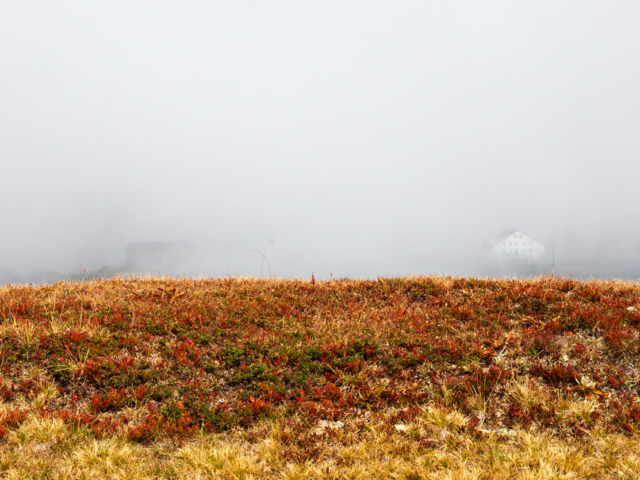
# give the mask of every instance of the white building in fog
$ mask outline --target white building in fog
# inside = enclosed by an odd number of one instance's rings
[[[542,262],[544,255],[544,247],[542,244],[520,230],[508,230],[501,233],[489,241],[488,245],[489,252],[494,261],[500,262],[513,263],[518,262],[529,263]]]

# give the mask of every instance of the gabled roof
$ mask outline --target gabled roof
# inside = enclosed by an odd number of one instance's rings
[[[515,233],[520,233],[537,242],[540,243],[535,239],[521,230],[513,229],[505,230],[489,240],[488,241],[489,245],[494,245],[505,239]]]

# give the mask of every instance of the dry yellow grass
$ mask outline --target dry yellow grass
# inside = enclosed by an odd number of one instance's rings
[[[427,406],[423,415],[413,421],[389,427],[387,415],[378,416],[360,431],[325,428],[325,436],[314,460],[301,462],[290,459],[290,431],[283,420],[264,421],[247,430],[235,430],[222,434],[198,436],[184,442],[143,445],[132,443],[119,436],[99,440],[71,431],[60,421],[31,416],[0,445],[0,473],[3,478],[19,479],[36,478],[67,479],[199,479],[375,479],[379,478],[402,479],[515,479],[640,478],[640,443],[638,439],[594,431],[581,440],[552,438],[546,434],[520,430],[488,431],[483,438],[473,438],[458,430],[468,420],[461,414]],[[429,447],[416,440],[430,435]]]

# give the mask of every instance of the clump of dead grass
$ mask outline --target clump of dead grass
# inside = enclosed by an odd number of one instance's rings
[[[262,436],[258,439],[250,439],[252,428],[243,434],[238,431],[202,436],[176,444],[166,443],[141,445],[116,436],[99,440],[80,435],[58,421],[32,416],[0,446],[0,472],[6,478],[169,478],[182,479],[203,478],[226,479],[238,478],[317,479],[344,478],[445,478],[458,479],[481,478],[545,479],[596,478],[637,478],[640,474],[640,440],[596,431],[582,439],[556,438],[544,432],[532,432],[516,429],[508,435],[498,431],[479,437],[470,436],[461,429],[468,421],[461,413],[434,406],[414,421],[406,422],[402,429],[388,428],[393,415],[381,415],[365,429],[346,430],[342,436],[334,434],[318,439],[320,452],[314,460],[291,457],[290,421],[268,420],[254,427]],[[435,438],[425,444],[419,432],[447,432],[444,437]]]

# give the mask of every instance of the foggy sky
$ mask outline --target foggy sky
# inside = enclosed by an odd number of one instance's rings
[[[554,237],[557,261],[584,262],[597,275],[640,275],[640,154],[640,5],[636,2],[546,1],[426,2],[364,1],[280,2],[165,1],[57,2],[0,1],[0,279],[48,271],[76,273],[81,266],[90,271],[125,262],[126,246],[134,241],[183,241],[198,244],[198,255],[167,273],[199,275],[259,274],[261,256],[248,250],[263,250],[272,236],[277,242],[266,250],[279,276],[328,278],[431,273],[474,274],[480,244],[506,228],[520,229],[546,244]]]

